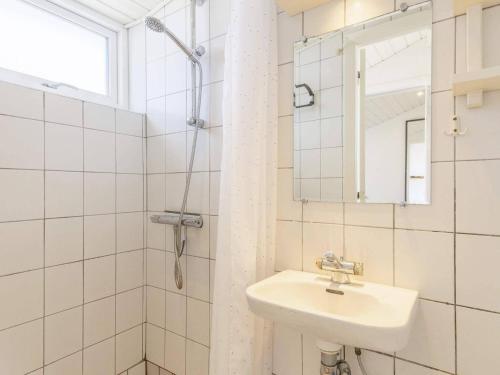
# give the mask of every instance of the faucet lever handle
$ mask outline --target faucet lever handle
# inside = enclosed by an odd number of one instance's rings
[[[328,250],[323,254],[323,258],[327,260],[328,261],[332,262],[334,261],[338,261],[338,260],[337,256],[332,252],[334,251]]]

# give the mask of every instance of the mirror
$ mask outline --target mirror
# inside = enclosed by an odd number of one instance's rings
[[[430,204],[431,90],[432,13],[430,4],[426,3],[337,31],[294,43],[294,199],[301,200],[342,202]]]

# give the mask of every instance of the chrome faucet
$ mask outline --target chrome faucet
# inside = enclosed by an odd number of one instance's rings
[[[324,253],[323,257],[316,260],[316,265],[319,269],[327,271],[332,272],[332,281],[338,283],[343,284],[347,284],[351,283],[350,275],[357,275],[362,276],[364,272],[364,268],[363,263],[344,260],[343,257],[338,258],[332,251],[328,251]]]

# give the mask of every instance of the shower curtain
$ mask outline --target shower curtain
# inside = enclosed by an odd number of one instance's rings
[[[272,274],[274,270],[274,249],[276,214],[277,162],[277,11],[273,0],[232,0],[230,23],[226,41],[223,107],[223,141],[218,229],[213,309],[212,313],[210,375],[272,375],[272,323],[257,317],[249,311],[245,294],[246,287]]]

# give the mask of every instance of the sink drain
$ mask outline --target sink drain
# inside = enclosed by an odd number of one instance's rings
[[[341,351],[333,351],[335,352],[327,351],[321,351],[321,358],[320,375],[351,375],[351,370],[349,364],[344,360],[340,359]]]

